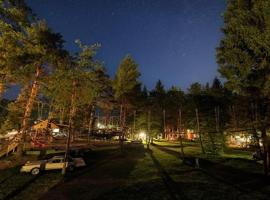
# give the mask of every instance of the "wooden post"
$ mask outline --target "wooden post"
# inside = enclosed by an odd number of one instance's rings
[[[203,146],[201,134],[200,129],[199,118],[198,109],[196,108],[195,110],[196,114],[197,128],[197,132],[199,135],[199,139],[201,148],[202,154],[205,154],[205,151]]]

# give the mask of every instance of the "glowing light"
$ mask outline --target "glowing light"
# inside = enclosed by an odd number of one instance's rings
[[[97,127],[100,129],[104,129],[105,127],[103,124],[99,123],[97,123]]]
[[[53,130],[54,133],[59,133],[60,131],[60,129],[58,128],[54,129]]]
[[[142,132],[139,133],[139,138],[143,140],[146,140],[146,133],[142,131]]]

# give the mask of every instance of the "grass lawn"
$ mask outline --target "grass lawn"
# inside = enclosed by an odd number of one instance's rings
[[[268,180],[264,179],[261,172],[262,166],[249,159],[250,152],[233,150],[226,151],[223,155],[217,158],[213,158],[201,156],[199,146],[194,143],[184,142],[186,158],[184,162],[180,158],[180,148],[178,143],[162,142],[157,142],[148,149],[144,145],[134,144],[126,144],[122,154],[116,145],[108,145],[100,146],[85,157],[88,166],[80,170],[70,173],[64,178],[59,172],[46,172],[37,177],[34,177],[28,174],[22,174],[18,173],[19,167],[15,167],[0,171],[0,199],[55,199],[59,200],[64,199],[110,199],[114,200],[123,199],[187,199],[215,199],[219,200],[232,199],[268,199],[270,192],[270,186]],[[194,157],[199,157],[200,168],[195,167]]]

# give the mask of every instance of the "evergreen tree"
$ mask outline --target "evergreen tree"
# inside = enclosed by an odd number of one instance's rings
[[[130,101],[129,99],[130,95],[139,82],[138,81],[140,74],[138,70],[138,65],[130,55],[127,55],[121,62],[118,69],[113,82],[113,87],[115,94],[115,98],[117,101],[120,107],[120,123],[122,134],[120,138],[119,136],[121,149],[123,148],[122,140],[124,136],[125,132],[125,130],[127,114],[128,107],[130,106]]]
[[[29,10],[23,0],[18,1],[1,1],[0,4],[2,16],[0,22],[1,29],[0,42],[0,49],[2,57],[0,61],[1,68],[1,72],[7,80],[15,80],[16,84],[20,84],[26,87],[26,85],[30,85],[30,89],[28,97],[24,106],[24,112],[21,124],[21,135],[22,133],[21,145],[19,145],[19,154],[21,154],[21,150],[26,137],[26,132],[29,127],[29,123],[35,100],[37,96],[42,78],[48,73],[48,69],[55,65],[60,55],[63,53],[62,46],[63,41],[60,34],[54,33],[51,31],[44,21],[37,21],[33,16],[31,19],[32,14],[30,8]],[[6,84],[2,80],[2,84]]]
[[[162,82],[160,81],[162,80],[158,80],[155,87],[149,94],[149,108],[151,111],[151,120],[155,122],[155,129],[158,130],[159,133],[162,133],[162,137],[165,138],[165,134],[164,129],[165,131],[164,122],[164,115],[166,111],[165,112],[166,91]]]
[[[270,1],[266,0],[259,0],[255,1],[247,0],[237,0],[239,1],[230,0],[228,3],[227,9],[224,15],[224,26],[223,30],[224,36],[217,50],[217,58],[219,65],[219,70],[221,74],[226,80],[225,86],[235,92],[251,99],[258,107],[260,118],[260,124],[258,128],[260,129],[264,142],[264,152],[267,152],[266,134],[267,124],[267,116],[269,104],[270,84],[269,74],[270,56],[270,37]],[[267,173],[267,169],[266,156],[264,162],[265,173]]]
[[[25,34],[25,28],[30,26],[31,21],[34,19],[34,15],[29,7],[25,3],[23,0],[16,1],[8,0],[1,0],[0,3],[0,65],[0,99],[5,91],[5,90],[9,84],[18,82],[22,77],[20,76],[23,72],[19,67],[24,58],[23,57],[25,51],[20,44],[20,42],[23,42]]]

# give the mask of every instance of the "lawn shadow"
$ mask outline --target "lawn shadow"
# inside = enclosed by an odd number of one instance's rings
[[[0,171],[0,199],[1,199],[5,200],[10,199],[16,196],[35,181],[39,176],[32,176],[28,174],[22,173],[20,173],[20,166],[17,166],[13,167],[6,169]]]
[[[205,158],[197,158],[199,162],[199,170],[208,176],[214,179],[219,182],[229,185],[235,188],[244,193],[251,193],[257,191],[266,194],[264,195],[269,195],[269,192],[262,191],[262,188],[269,186],[270,184],[269,178],[266,177],[262,174],[244,171],[245,170],[223,164],[229,160],[239,161],[243,162],[244,161],[249,163],[253,161],[237,158],[227,158],[220,162],[216,162],[209,160]],[[180,159],[180,153],[175,151],[176,150],[169,149],[160,145],[154,145],[155,147],[164,152],[174,156]],[[193,167],[197,167],[196,162],[196,157],[192,156],[187,156],[187,154],[184,158],[183,163]]]
[[[94,156],[94,159],[90,157],[86,168],[70,174],[65,178],[64,182],[60,183],[53,188],[40,199],[45,199],[87,199],[97,199],[103,195],[111,192],[117,189],[122,187],[126,182],[131,173],[135,167],[139,159],[142,159],[145,155],[145,151],[143,145],[128,145],[128,144],[124,146],[124,151],[122,154],[119,149],[111,150],[104,150],[95,152],[88,156]]]
[[[190,156],[186,154],[185,153],[184,159],[181,155],[180,150],[179,148],[179,152],[176,151],[170,148],[165,147],[161,145],[153,144],[152,144],[153,146],[162,151],[177,158],[182,159],[184,164],[185,164],[191,167],[196,167],[196,160],[195,160],[196,158],[192,156]]]
[[[188,199],[186,195],[184,193],[179,186],[179,184],[174,181],[170,176],[169,174],[160,163],[154,155],[152,150],[150,149],[148,149],[147,152],[150,156],[158,171],[163,181],[163,182],[167,189],[170,195],[171,199],[175,200],[182,199]]]

